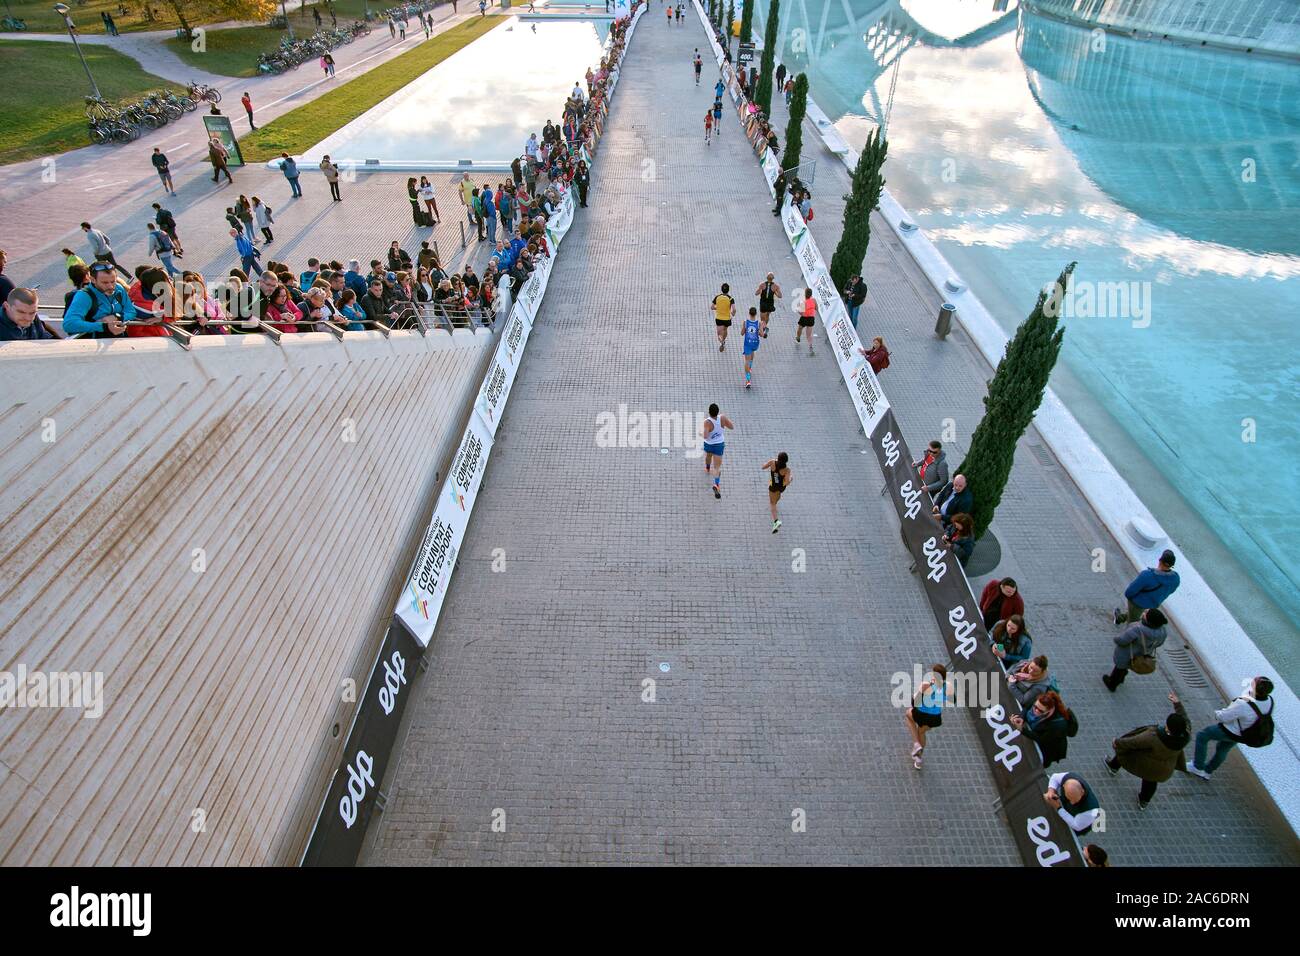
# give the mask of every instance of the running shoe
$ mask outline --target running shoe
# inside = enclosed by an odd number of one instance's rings
[[[778,533],[780,527],[782,522],[778,519],[773,522],[772,532],[773,534]]]
[[[918,770],[922,769],[922,758],[919,754],[913,757],[913,762],[914,768]]]
[[[719,486],[715,484],[713,487],[713,493],[716,500],[721,498],[720,490]]]

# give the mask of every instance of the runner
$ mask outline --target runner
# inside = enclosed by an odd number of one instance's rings
[[[816,303],[811,289],[806,287],[804,300],[796,334],[795,343],[798,349],[801,334],[807,328],[807,340],[810,357],[815,354],[813,346],[813,328],[816,323]]]
[[[683,6],[680,2],[676,7],[676,19],[679,26],[682,22],[683,16]]]
[[[695,85],[698,87],[700,83],[702,71],[702,60],[697,47],[694,56],[693,65],[695,80]]]
[[[942,709],[946,700],[947,684],[947,674],[945,666],[935,663],[932,668],[927,680],[922,683],[915,696],[913,705],[904,714],[904,721],[913,740],[911,751],[914,767],[918,770],[922,768],[922,757],[927,731],[940,726],[942,721]]]
[[[722,103],[721,99],[715,99],[713,110],[715,132],[720,138],[720,130],[722,111]]]
[[[673,23],[674,9],[672,6],[669,6],[666,11],[667,17],[667,22],[670,27]]]
[[[792,482],[792,474],[788,466],[788,456],[787,452],[782,452],[774,459],[770,460],[763,465],[762,469],[770,473],[769,496],[769,502],[772,519],[772,533],[777,534],[782,523],[778,516],[778,505],[780,497]]]
[[[745,380],[745,388],[750,388],[752,384],[752,365],[754,356],[760,345],[760,324],[757,318],[757,308],[749,307],[749,317],[744,321],[743,334],[743,344],[742,349],[744,358]]]
[[[711,111],[706,111],[704,120],[705,132],[705,139],[706,145],[711,144],[711,136],[713,124],[713,117]]]
[[[760,335],[765,338],[768,333],[768,326],[775,309],[775,299],[783,297],[780,286],[774,280],[774,274],[769,272],[765,280],[758,288],[754,294],[759,297]]]
[[[704,463],[706,475],[712,475],[712,488],[715,499],[721,499],[720,479],[725,442],[724,429],[733,429],[733,423],[725,416],[720,416],[718,404],[714,403],[709,406],[708,415],[701,428],[701,435],[703,439]]]
[[[720,102],[725,91],[725,85],[720,76],[714,88],[715,96],[715,100]]]
[[[712,302],[720,352],[725,351],[725,344],[728,332],[735,313],[735,301],[729,294],[729,287],[728,283],[722,283],[720,294],[715,296]]]

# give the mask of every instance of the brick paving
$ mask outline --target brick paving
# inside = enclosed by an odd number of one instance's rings
[[[725,114],[722,139],[705,148],[700,127],[709,92],[693,87],[689,54],[706,40],[693,18],[683,29],[647,15],[633,41],[595,175],[591,202],[567,239],[510,403],[398,756],[386,810],[372,829],[366,863],[379,864],[480,863],[734,863],[1011,864],[1018,862],[1004,823],[989,811],[995,794],[967,712],[954,712],[932,738],[923,772],[911,768],[899,712],[889,704],[890,675],[942,656],[942,644],[898,536],[895,520],[828,349],[811,358],[791,345],[794,316],[781,310],[756,360],[756,389],[743,392],[738,341],[719,355],[707,306],[720,281],[730,281],[742,308],[769,268],[789,295],[801,282],[733,112]],[[1105,613],[1131,573],[1070,481],[1032,433],[1027,436],[995,528],[1005,553],[997,572],[1020,579],[1037,648],[1049,655],[1083,727],[1064,766],[1087,775],[1110,813],[1109,831],[1097,837],[1119,865],[1300,862],[1295,839],[1267,806],[1243,761],[1234,757],[1209,784],[1179,775],[1139,817],[1133,778],[1110,779],[1099,767],[1111,736],[1164,715],[1166,692],[1176,687],[1199,725],[1218,699],[1179,640],[1171,640],[1159,676],[1133,680],[1114,698],[1100,688],[1112,632]],[[961,331],[942,344],[926,334],[939,301],[881,221],[874,224],[862,334],[884,334],[895,355],[884,381],[914,448],[954,417],[961,447],[975,426],[988,367]],[[700,462],[677,447],[598,447],[597,415],[618,410],[696,415],[712,400],[734,419],[720,503],[709,494]],[[815,233],[826,253],[833,249],[848,178],[806,130],[805,158],[819,158]],[[783,530],[770,535],[760,463],[781,449],[789,452],[796,481],[782,504]],[[1112,554],[1108,573],[1090,573],[1095,545]],[[797,811],[806,812],[806,833],[791,832]],[[642,701],[645,680],[655,681],[655,702]]]

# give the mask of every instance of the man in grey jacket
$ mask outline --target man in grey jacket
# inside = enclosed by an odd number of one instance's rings
[[[933,497],[949,482],[949,472],[946,460],[946,455],[939,440],[934,440],[929,443],[926,454],[922,459],[912,462],[912,467],[917,470],[922,479],[925,490]]]
[[[103,232],[92,227],[89,222],[81,222],[80,227],[85,232],[93,254],[96,261],[110,263],[120,272],[124,275],[132,274],[116,261],[109,237]]]
[[[1151,653],[1165,642],[1167,635],[1166,627],[1167,619],[1161,611],[1155,608],[1144,611],[1139,621],[1131,625],[1114,638],[1113,671],[1102,677],[1103,684],[1113,693],[1123,683],[1134,658]]]
[[[292,191],[291,198],[302,197],[302,193],[299,181],[300,174],[295,159],[288,154],[282,151],[279,167],[289,183]]]

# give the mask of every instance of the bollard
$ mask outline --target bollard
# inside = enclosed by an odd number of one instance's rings
[[[461,235],[462,249],[465,249],[467,246],[467,242],[465,230],[465,225],[464,221],[459,221],[460,231]]]
[[[950,333],[953,320],[955,316],[956,308],[952,303],[943,303],[940,308],[935,328],[935,332],[938,338],[943,339]]]

